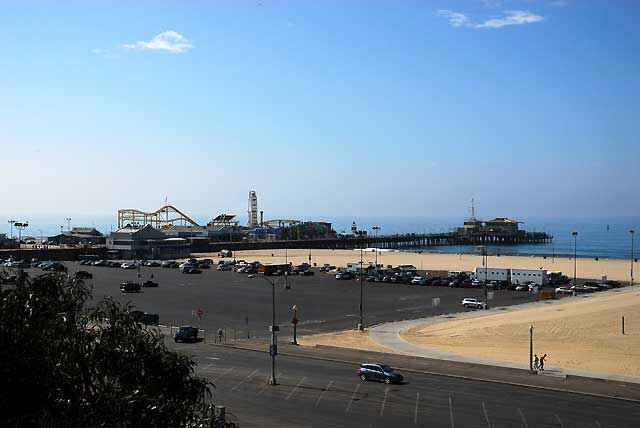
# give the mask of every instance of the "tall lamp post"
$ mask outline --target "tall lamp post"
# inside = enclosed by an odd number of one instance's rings
[[[294,345],[298,345],[297,340],[297,324],[299,320],[297,316],[298,312],[298,306],[294,304],[292,308],[293,310],[293,317],[292,321],[293,327],[293,339],[292,344]]]
[[[70,224],[70,223],[72,219],[70,218],[66,218],[68,225],[68,229],[67,229],[69,233],[71,231]]]
[[[359,323],[357,327],[360,331],[364,330],[363,315],[363,250],[361,244],[360,259],[360,270],[359,274],[360,278],[360,293],[359,314]]]
[[[9,222],[11,226],[10,229],[10,237],[12,240],[13,236],[13,227],[16,222],[16,220],[8,220],[8,224]]]
[[[483,262],[485,273],[484,287],[485,305],[485,309],[488,308],[488,291],[487,287],[488,277],[488,255],[486,246],[479,246],[482,250]]]
[[[634,264],[634,238],[635,230],[632,229],[628,232],[630,232],[631,238],[631,258],[630,279],[630,286],[633,286],[634,278],[634,274],[633,270]]]
[[[270,284],[272,288],[272,323],[270,327],[271,337],[271,344],[269,350],[270,355],[272,360],[271,375],[269,380],[269,384],[273,385],[277,385],[277,382],[275,374],[275,361],[277,353],[277,333],[279,330],[279,326],[275,325],[275,281],[272,281],[263,276],[259,276],[249,275],[248,278],[260,278],[264,280]]]
[[[377,242],[378,231],[379,232],[381,228],[378,226],[373,226],[372,229],[374,231],[376,240],[375,257],[376,271],[377,269],[377,263],[378,259],[377,248],[378,243]]]
[[[577,239],[578,233],[579,232],[575,231],[571,233],[574,238],[574,278],[573,285],[576,286],[577,284]]]
[[[27,222],[15,222],[15,227],[18,229],[19,233],[19,238],[18,242],[19,246],[21,242],[21,234],[22,230],[23,230],[29,226],[29,223]]]

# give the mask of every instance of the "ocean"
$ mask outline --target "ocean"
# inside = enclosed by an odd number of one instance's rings
[[[551,234],[554,238],[551,243],[530,245],[492,246],[487,247],[489,254],[518,255],[574,255],[574,239],[571,232],[578,232],[576,243],[578,257],[593,257],[627,259],[631,258],[631,239],[630,228],[639,232],[634,235],[640,235],[640,218],[630,219],[614,218],[604,219],[581,219],[577,220],[561,219],[523,218],[520,227],[528,231],[539,231]],[[375,225],[381,228],[379,234],[434,233],[447,232],[462,225],[464,219],[460,217],[392,217],[360,216],[304,217],[300,220],[330,221],[337,232],[350,232],[354,221],[359,230],[365,230],[370,234],[376,234],[372,229]],[[12,218],[19,221],[29,221],[29,227],[22,232],[23,236],[44,237],[60,233],[61,228],[67,231],[68,223],[65,217],[60,218],[51,216],[32,216],[24,218]],[[79,226],[95,227],[105,234],[117,228],[117,215],[71,215],[70,227]],[[479,253],[478,247],[470,246],[440,246],[438,247],[415,247],[403,250],[444,253]],[[0,218],[0,233],[10,234],[10,217]],[[634,249],[634,257],[640,257],[640,239],[635,236]],[[211,218],[193,216],[194,220],[201,224],[206,224]],[[240,223],[246,221],[246,217],[239,216]],[[14,228],[13,233],[16,237],[18,233]]]

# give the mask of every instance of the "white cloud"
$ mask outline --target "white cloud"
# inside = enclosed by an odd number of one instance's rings
[[[568,1],[562,0],[555,0],[550,3],[551,6],[556,7],[565,7],[569,5]]]
[[[151,41],[138,41],[133,44],[125,44],[121,46],[126,49],[139,50],[160,50],[175,53],[181,53],[193,47],[189,40],[182,35],[174,31],[167,31],[156,35]]]
[[[470,25],[468,18],[465,14],[451,11],[452,10],[438,10],[435,15],[439,16],[444,17],[448,19],[450,24],[455,27],[466,26]]]
[[[488,19],[481,23],[473,23],[465,14],[448,10],[438,10],[435,15],[447,18],[451,26],[458,27],[464,27],[480,29],[481,28],[500,28],[505,26],[527,24],[539,22],[545,19],[542,16],[534,14],[528,11],[520,10],[508,10],[503,12],[503,16]]]
[[[544,19],[542,16],[534,14],[528,11],[516,10],[512,10],[508,11],[504,11],[504,16],[500,18],[492,18],[487,20],[481,24],[476,25],[475,28],[499,28],[511,25],[519,25],[539,22]]]

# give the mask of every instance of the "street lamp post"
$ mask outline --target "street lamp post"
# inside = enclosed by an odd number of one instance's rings
[[[269,384],[273,385],[277,385],[277,382],[275,374],[275,363],[277,352],[277,333],[279,330],[279,326],[275,325],[275,281],[271,281],[263,276],[259,276],[249,275],[249,279],[256,278],[260,278],[264,280],[270,284],[272,288],[272,323],[270,327],[271,335],[271,343],[269,351],[272,360],[271,375],[269,380]]]
[[[482,250],[483,262],[485,273],[484,287],[485,304],[485,308],[488,308],[488,291],[487,287],[488,277],[488,256],[486,246],[481,246]]]
[[[577,239],[578,233],[579,232],[575,231],[571,233],[574,238],[574,278],[573,285],[576,286],[577,284]]]
[[[381,228],[379,226],[376,226],[372,227],[372,229],[375,233],[376,242],[375,255],[376,271],[377,269],[377,263],[378,259],[377,248],[378,243],[377,240],[378,232]]]
[[[360,293],[359,314],[359,319],[358,330],[364,330],[363,315],[363,250],[361,244],[360,259],[360,273],[359,271],[360,279]]]
[[[14,222],[15,226],[18,230],[19,232],[19,236],[18,245],[21,245],[21,231],[28,227],[28,222]]]
[[[8,223],[10,223],[10,238],[13,239],[13,227],[16,222],[16,220],[8,220]]]
[[[634,238],[635,230],[632,229],[628,232],[630,232],[631,238],[631,257],[630,278],[630,286],[633,286],[634,278],[634,274],[633,270],[634,264]]]
[[[72,219],[70,218],[66,218],[68,225],[68,229],[67,229],[69,233],[71,231],[70,227],[70,223]]]
[[[293,317],[292,321],[293,327],[293,339],[292,344],[294,345],[298,345],[297,340],[297,324],[299,320],[297,316],[298,309],[297,305],[294,304],[292,308],[293,310]]]
[[[533,326],[531,323],[530,327],[529,332],[530,330],[530,350],[529,348],[530,354],[530,369],[533,373],[533,330]]]

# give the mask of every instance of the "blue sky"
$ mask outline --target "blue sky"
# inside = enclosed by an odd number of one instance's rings
[[[483,216],[637,216],[640,210],[637,186],[640,181],[640,123],[639,1],[520,0],[338,1],[235,0],[231,1],[138,1],[3,2],[0,23],[3,45],[0,57],[0,178],[4,184],[0,216],[113,214],[120,208],[156,209],[168,201],[193,216],[211,217],[220,212],[245,213],[248,190],[256,190],[266,217],[354,215],[464,216],[473,196]]]

